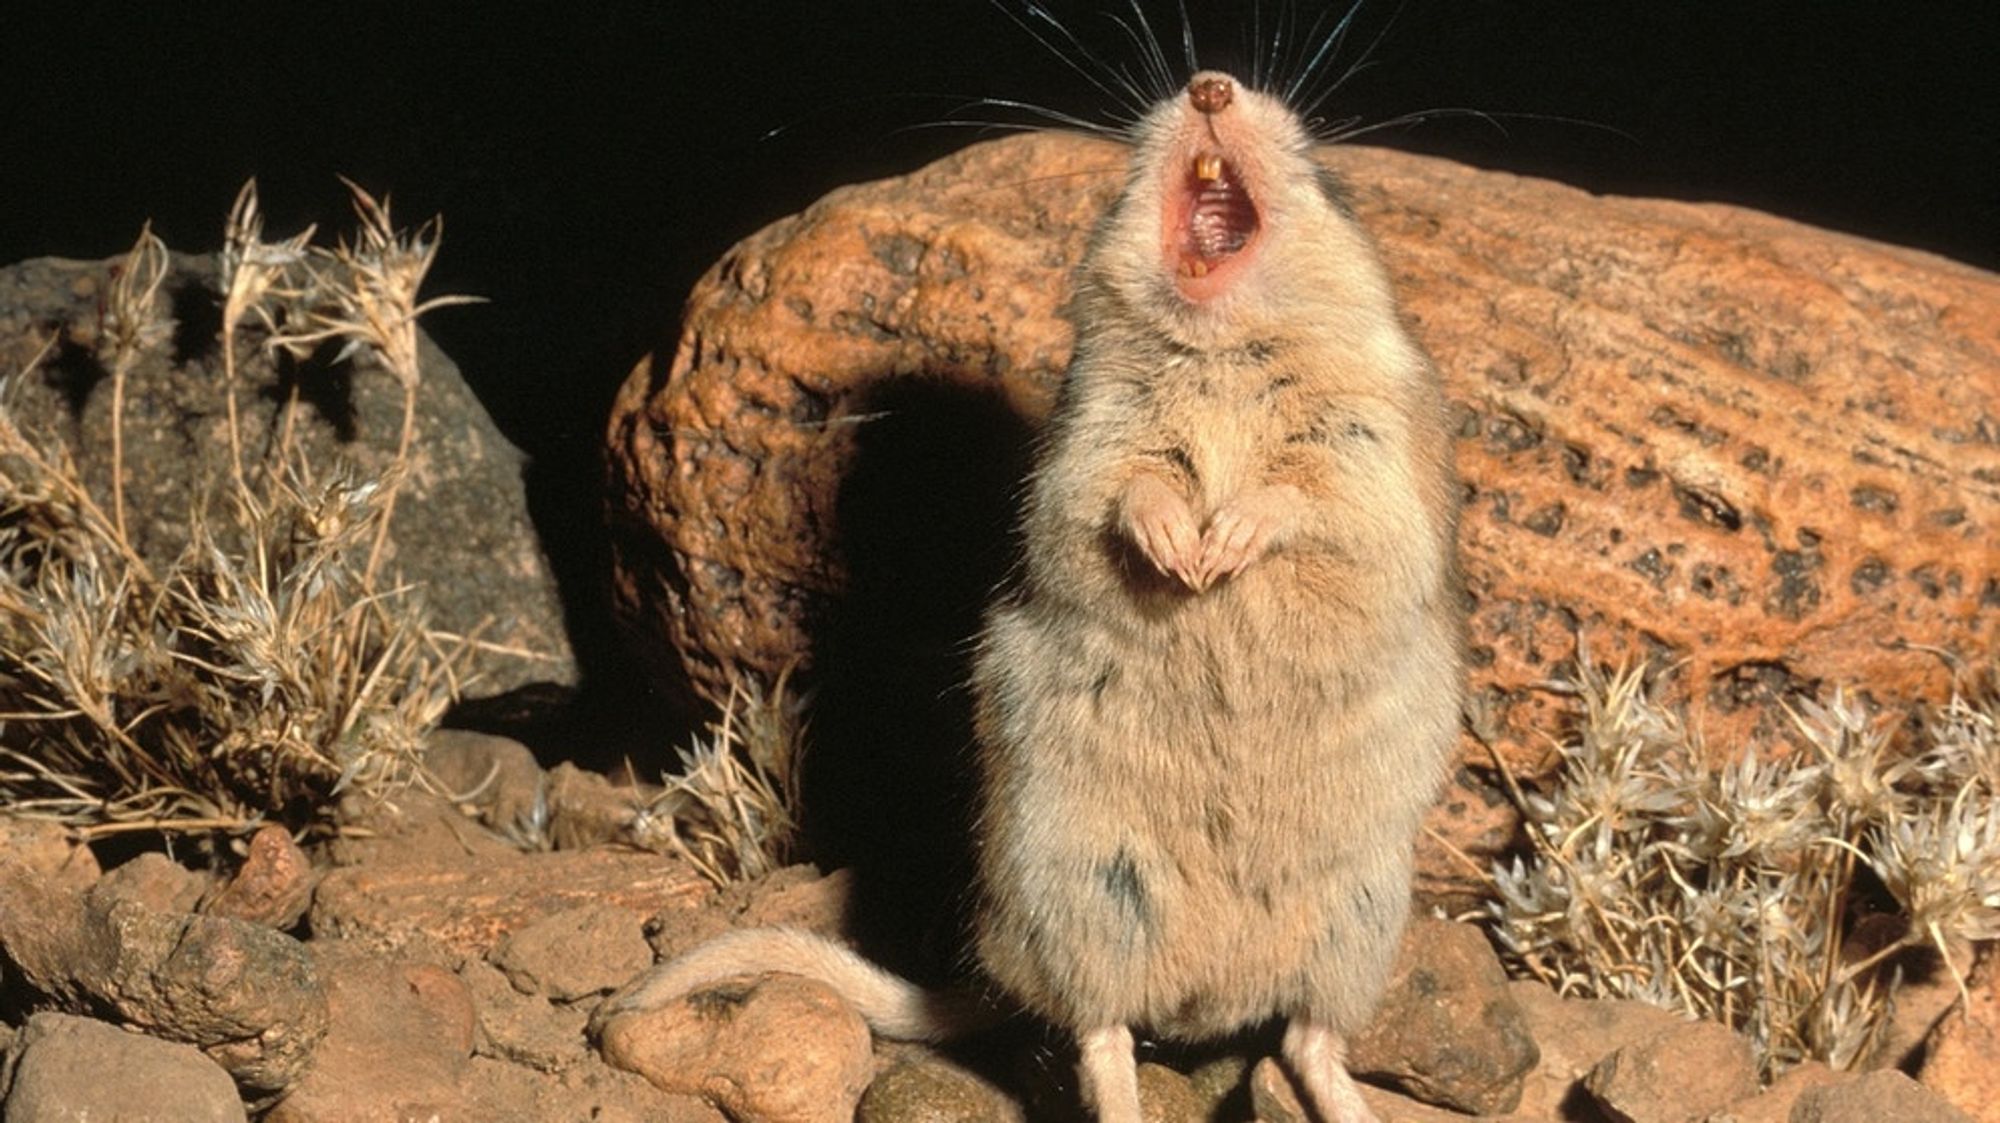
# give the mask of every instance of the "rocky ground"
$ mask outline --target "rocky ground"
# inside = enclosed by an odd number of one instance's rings
[[[565,765],[544,773],[517,743],[475,734],[440,733],[431,752],[440,773],[490,779],[463,803],[412,790],[388,804],[349,807],[342,836],[304,851],[276,827],[252,836],[226,872],[201,872],[149,851],[102,870],[96,853],[51,823],[0,818],[0,1120],[381,1120],[956,1121],[1064,1118],[1076,1113],[1062,1040],[1043,1028],[1019,1023],[943,1051],[871,1039],[854,1012],[821,985],[778,974],[735,980],[643,1017],[613,1020],[601,1046],[585,1034],[590,1012],[606,993],[652,963],[733,926],[787,924],[838,934],[850,880],[797,866],[754,883],[717,891],[681,861],[613,842],[628,827],[636,793]],[[1377,1022],[1352,1050],[1373,1108],[1386,1120],[1994,1120],[2000,1039],[2000,976],[1990,955],[1974,973],[1968,1007],[1947,977],[1905,989],[1890,1038],[1859,1074],[1803,1065],[1760,1089],[1748,1042],[1724,1028],[1631,1002],[1562,999],[1539,982],[1508,980],[1478,927],[1430,917],[1416,922]],[[1264,1034],[1218,1046],[1149,1049],[1141,1083],[1153,1119],[1305,1121]],[[523,851],[496,831],[538,800],[554,849]]]

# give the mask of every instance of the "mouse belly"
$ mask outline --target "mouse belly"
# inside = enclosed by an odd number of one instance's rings
[[[1130,1023],[1185,1037],[1222,1034],[1277,1014],[1309,1013],[1341,1028],[1359,1028],[1380,993],[1407,914],[1414,835],[1455,730],[1457,705],[1448,637],[1432,642],[1415,616],[1399,642],[1334,658],[1281,656],[1242,631],[1240,617],[1193,615],[1157,627],[1040,621],[1031,608],[1013,606],[993,614],[977,672],[986,803],[981,828],[980,955],[994,978],[1028,1007],[1071,1028]]]

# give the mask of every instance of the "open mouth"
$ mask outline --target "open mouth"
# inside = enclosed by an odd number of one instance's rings
[[[1178,275],[1184,280],[1202,280],[1225,265],[1251,242],[1260,227],[1259,211],[1231,164],[1218,153],[1206,152],[1195,155],[1184,183],[1176,242]]]

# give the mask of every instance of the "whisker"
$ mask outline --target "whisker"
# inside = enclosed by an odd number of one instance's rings
[[[1112,124],[1095,121],[1049,107],[1019,100],[996,97],[981,97],[964,100],[954,114],[979,107],[1024,112],[1041,123],[998,121],[957,116],[926,123],[914,127],[949,126],[979,126],[999,128],[1028,129],[1051,126],[1067,128],[1123,142],[1128,141],[1137,124],[1136,119],[1113,115]]]
[[[1153,92],[1156,101],[1171,95],[1177,85],[1158,37],[1151,25],[1139,0],[1127,0],[1135,20],[1144,37],[1142,52],[1150,61],[1150,66],[1158,83]]]
[[[1304,96],[1306,107],[1302,112],[1309,113],[1359,74],[1372,67],[1374,54],[1394,26],[1404,9],[1400,6],[1353,63],[1323,90],[1315,94],[1311,90],[1311,80],[1344,46],[1362,6],[1358,0],[1331,30],[1328,39],[1287,93],[1287,103],[1296,104]]]
[[[1002,0],[989,1],[1032,38],[1072,70],[1136,118],[1144,112],[1145,95],[1126,79],[1123,91],[1116,89],[1093,68],[1083,64],[1088,61],[1102,69],[1102,64],[1081,42],[1074,33],[1041,4],[1030,2],[1024,6],[1025,18]],[[1046,33],[1030,23],[1030,18],[1046,25],[1051,33]]]
[[[1431,120],[1468,117],[1483,121],[1503,136],[1512,136],[1501,121],[1506,120],[1538,121],[1580,126],[1606,132],[1637,143],[1639,139],[1627,131],[1606,123],[1557,115],[1521,112],[1479,110],[1463,107],[1436,107],[1357,127],[1358,118],[1349,118],[1341,127],[1330,133],[1315,132],[1315,139],[1324,144],[1344,143],[1362,135],[1394,127],[1418,124]]]
[[[1343,44],[1362,5],[1357,0],[1337,22],[1313,53],[1306,59],[1302,68],[1284,92],[1286,104],[1296,105],[1301,92],[1319,69]],[[1305,36],[1305,41],[1310,42],[1319,36],[1321,26],[1329,12],[1323,9]]]
[[[1193,37],[1192,27],[1185,0],[1177,0],[1179,14],[1181,25],[1183,51],[1190,76],[1200,70]]]

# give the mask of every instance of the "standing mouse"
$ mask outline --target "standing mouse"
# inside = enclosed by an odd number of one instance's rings
[[[1457,498],[1440,380],[1400,322],[1383,269],[1285,104],[1213,71],[1200,73],[1142,122],[1127,189],[1097,230],[1077,281],[1076,352],[1026,499],[1023,580],[991,611],[974,672],[984,802],[979,832],[978,953],[985,968],[1012,997],[1079,1036],[1084,1090],[1104,1121],[1138,1120],[1131,1026],[1177,1036],[1216,1036],[1276,1015],[1287,1018],[1286,1058],[1326,1119],[1369,1118],[1343,1066],[1344,1038],[1364,1025],[1385,982],[1408,912],[1415,835],[1445,773],[1460,715],[1462,609],[1453,566]]]
[[[1132,1027],[1198,1039],[1285,1017],[1284,1057],[1322,1118],[1347,1123],[1372,1119],[1344,1065],[1345,1037],[1363,1027],[1385,983],[1409,909],[1415,834],[1446,772],[1460,715],[1462,610],[1454,563],[1457,496],[1439,376],[1401,324],[1384,271],[1290,108],[1220,72],[1202,71],[1139,123],[1127,186],[1097,229],[1076,280],[1076,353],[1043,442],[1022,516],[1024,566],[990,611],[973,670],[980,781],[974,923],[982,967],[1015,1002],[1077,1035],[1083,1093],[1102,1123],[1140,1121]],[[964,1007],[915,988],[832,943],[791,931],[738,931],[661,967],[608,1002],[598,1017],[651,1006],[733,973],[794,970],[833,984],[886,1036],[948,1035]]]

